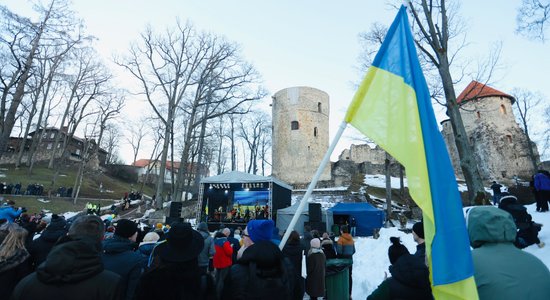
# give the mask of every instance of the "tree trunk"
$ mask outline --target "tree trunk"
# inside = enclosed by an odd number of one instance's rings
[[[460,164],[468,189],[469,205],[474,205],[474,203],[485,200],[485,193],[482,179],[478,169],[473,150],[471,148],[461,116],[459,107],[456,101],[456,97],[447,59],[445,55],[439,56],[440,65],[439,72],[442,79],[445,96],[447,100],[447,112],[450,118],[456,145],[460,159]]]
[[[385,164],[386,186],[386,227],[390,227],[390,222],[392,210],[392,191],[391,182],[390,161],[390,156],[386,151],[385,156]]]

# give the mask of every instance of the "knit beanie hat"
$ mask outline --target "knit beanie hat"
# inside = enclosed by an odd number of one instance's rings
[[[117,235],[124,238],[129,238],[134,235],[137,231],[137,224],[134,222],[130,220],[126,219],[122,219],[117,221],[117,223],[115,227],[115,235]]]
[[[410,254],[407,248],[402,244],[401,243],[399,237],[390,237],[390,240],[392,244],[388,249],[388,255],[391,265],[395,264],[400,257],[406,254]]]
[[[260,241],[267,240],[271,240],[273,230],[274,226],[274,222],[271,220],[250,220],[247,225],[247,230],[248,234],[253,242],[256,243]]]
[[[424,232],[423,221],[422,221],[415,223],[412,228],[413,232],[416,233],[417,236],[423,239],[424,239]]]
[[[313,238],[310,242],[311,249],[312,248],[319,249],[321,247],[321,243],[319,239],[317,238]]]
[[[143,239],[143,242],[156,242],[160,239],[159,235],[155,232],[150,232],[146,234]]]

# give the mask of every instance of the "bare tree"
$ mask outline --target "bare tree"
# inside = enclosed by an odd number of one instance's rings
[[[94,145],[93,156],[98,157],[99,147],[103,140],[104,132],[106,130],[108,123],[119,115],[125,103],[125,95],[124,91],[111,88],[111,93],[98,96],[97,111],[99,111],[99,131],[97,141],[98,142]]]
[[[456,98],[453,79],[451,73],[451,65],[459,51],[464,45],[464,43],[460,44],[454,52],[450,52],[449,48],[450,46],[449,41],[461,32],[461,25],[451,13],[450,18],[445,0],[434,1],[420,0],[413,2],[409,2],[409,6],[415,21],[414,25],[418,27],[416,45],[431,64],[436,68],[440,78],[445,96],[445,104],[450,121],[460,159],[460,165],[464,175],[468,189],[470,204],[482,201],[485,197],[485,193],[481,176],[478,169],[473,152],[468,140]]]
[[[516,100],[514,109],[516,112],[515,117],[519,121],[527,139],[527,146],[533,167],[536,171],[538,163],[538,160],[533,150],[533,142],[531,136],[531,130],[532,125],[531,120],[531,114],[534,110],[538,108],[544,98],[541,94],[536,94],[526,90],[517,88],[512,91],[512,94]]]
[[[143,140],[147,134],[147,125],[146,127],[147,122],[145,118],[142,118],[134,122],[130,121],[128,130],[128,134],[126,137],[126,142],[131,146],[133,154],[133,159],[132,163],[136,163],[141,146]]]
[[[539,39],[544,42],[545,40],[545,32],[548,28],[548,23],[550,16],[550,1],[546,0],[523,0],[521,5],[518,10],[517,17],[517,23],[516,32],[528,38],[532,38]]]
[[[150,26],[141,34],[140,43],[134,43],[131,47],[129,55],[123,58],[116,59],[117,63],[131,73],[139,81],[141,90],[139,94],[145,97],[156,116],[162,123],[164,127],[164,140],[161,153],[159,176],[156,189],[157,209],[162,207],[161,195],[163,190],[167,159],[175,120],[180,103],[190,87],[196,84],[193,75],[198,67],[198,63],[204,54],[200,43],[196,43],[196,35],[193,28],[190,24],[182,24],[178,21],[175,28],[166,30],[164,34],[155,34]]]
[[[45,5],[38,3],[33,7],[39,15],[39,20],[35,23],[10,11],[5,6],[0,6],[1,32],[0,44],[3,48],[0,52],[10,54],[3,57],[9,58],[7,63],[2,65],[0,74],[3,87],[0,108],[0,157],[5,152],[7,143],[13,128],[17,112],[25,93],[27,82],[31,75],[36,56],[41,45],[53,45],[64,44],[68,41],[75,41],[81,38],[79,31],[81,27],[80,21],[72,19],[73,14],[68,8],[67,0],[52,0]],[[10,100],[8,109],[8,100]]]
[[[247,145],[250,155],[248,159],[248,173],[257,174],[258,168],[259,152],[261,148],[261,143],[264,136],[269,134],[270,130],[270,125],[268,115],[260,111],[259,111],[246,115],[248,116],[240,120],[239,135]]]
[[[120,137],[121,137],[118,126],[111,123],[107,123],[104,130],[104,136],[99,144],[107,153],[106,159],[104,163],[107,164],[114,164],[119,160],[116,154],[119,146]]]

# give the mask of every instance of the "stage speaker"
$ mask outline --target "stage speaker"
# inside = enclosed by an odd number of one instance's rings
[[[309,213],[308,211],[309,217],[309,221],[312,222],[320,222],[322,221],[321,208],[321,204],[319,203],[309,203]]]
[[[169,217],[174,217],[178,218],[181,216],[182,206],[182,202],[171,202],[170,206]]]
[[[181,223],[183,222],[183,218],[177,217],[166,217],[166,219],[165,224],[170,225],[174,223]]]
[[[325,232],[327,232],[326,226],[326,222],[313,222],[309,221],[311,222],[304,222],[304,226],[309,225],[311,229],[312,230],[316,230],[321,234]]]

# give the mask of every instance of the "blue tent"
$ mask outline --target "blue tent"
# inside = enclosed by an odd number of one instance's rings
[[[385,220],[385,212],[374,207],[368,203],[339,203],[328,210],[332,211],[335,225],[343,220],[349,221],[353,217],[355,217],[357,226],[356,227],[356,236],[371,236],[374,230],[382,227]]]

